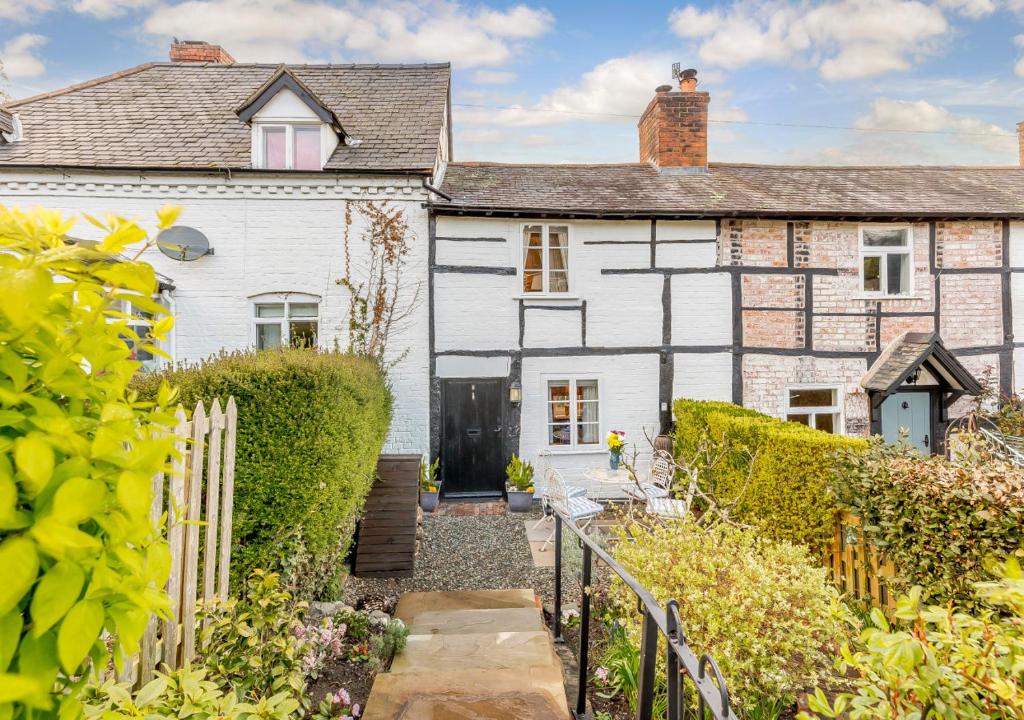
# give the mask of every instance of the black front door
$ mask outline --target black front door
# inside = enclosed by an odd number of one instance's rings
[[[442,407],[443,419],[441,443],[442,490],[445,497],[501,495],[504,486],[503,415],[504,379],[444,379],[442,383]]]

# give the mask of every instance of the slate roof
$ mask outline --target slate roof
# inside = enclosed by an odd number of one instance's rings
[[[453,199],[436,199],[432,204],[439,209],[595,216],[643,215],[691,217],[696,216],[720,217],[741,216],[798,218],[830,216],[873,217],[1024,217],[1024,170],[1016,167],[868,167],[780,166],[710,163],[706,173],[662,173],[648,164],[541,165],[484,163],[449,163],[440,189]]]
[[[862,378],[861,384],[866,390],[878,392],[885,396],[895,392],[915,369],[925,366],[936,378],[943,379],[952,387],[971,395],[978,395],[982,390],[981,385],[944,345],[937,334],[906,332],[895,339],[886,347]]]
[[[0,147],[0,165],[192,169],[229,168],[242,170],[251,166],[251,129],[237,117],[236,110],[279,70],[280,65],[245,64],[151,63],[61,90],[9,103],[4,108],[20,116],[25,140]],[[428,172],[432,169],[439,146],[450,78],[449,64],[414,65],[287,65],[289,71],[337,116],[348,135],[362,141],[356,146],[339,145],[325,166],[326,171]]]
[[[1,108],[0,109],[0,132],[5,133],[11,133],[14,129],[13,117],[11,113]],[[0,138],[0,142],[4,142],[2,138]]]

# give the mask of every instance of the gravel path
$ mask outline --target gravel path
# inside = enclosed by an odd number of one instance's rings
[[[424,522],[424,536],[416,561],[415,575],[410,578],[361,578],[350,576],[345,587],[345,601],[354,604],[366,596],[396,596],[407,591],[438,591],[531,588],[547,602],[553,601],[553,570],[549,568],[536,568],[533,563],[523,522],[540,518],[539,512],[462,517],[426,515]],[[564,601],[571,602],[578,593],[577,585],[565,571],[563,575]]]

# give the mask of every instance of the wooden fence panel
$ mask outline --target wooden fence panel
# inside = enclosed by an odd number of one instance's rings
[[[218,590],[221,597],[227,597],[229,593],[231,541],[232,533],[234,477],[235,467],[237,408],[234,397],[229,397],[226,407],[223,470],[223,488],[222,492],[223,504],[221,520],[220,551]]]
[[[176,442],[168,493],[168,536],[169,548],[172,561],[167,591],[171,601],[171,615],[163,623],[162,652],[163,661],[168,667],[177,668],[178,628],[182,581],[180,560],[183,556],[186,501],[185,490],[185,480],[187,457],[187,439],[191,433],[191,425],[187,419],[184,408],[179,406],[175,415],[177,422],[175,428]]]
[[[840,514],[837,518],[833,542],[828,564],[834,582],[839,590],[890,613],[895,611],[895,599],[889,589],[888,580],[896,574],[893,565],[877,550],[865,542],[861,532],[858,518],[848,514]]]
[[[180,605],[181,613],[181,663],[188,663],[195,655],[196,630],[195,625],[198,584],[199,544],[199,524],[201,520],[203,475],[205,454],[205,437],[209,428],[207,417],[202,402],[199,402],[193,413],[192,422],[192,445],[190,449],[190,469],[186,489],[187,521],[185,532],[185,545],[182,560],[184,565]]]

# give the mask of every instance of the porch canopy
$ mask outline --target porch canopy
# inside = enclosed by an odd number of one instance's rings
[[[948,393],[945,402],[946,407],[963,395],[979,395],[984,388],[944,345],[937,333],[906,332],[891,342],[879,356],[861,380],[861,385],[869,392],[874,407],[879,407],[886,397],[909,386],[932,388]]]

